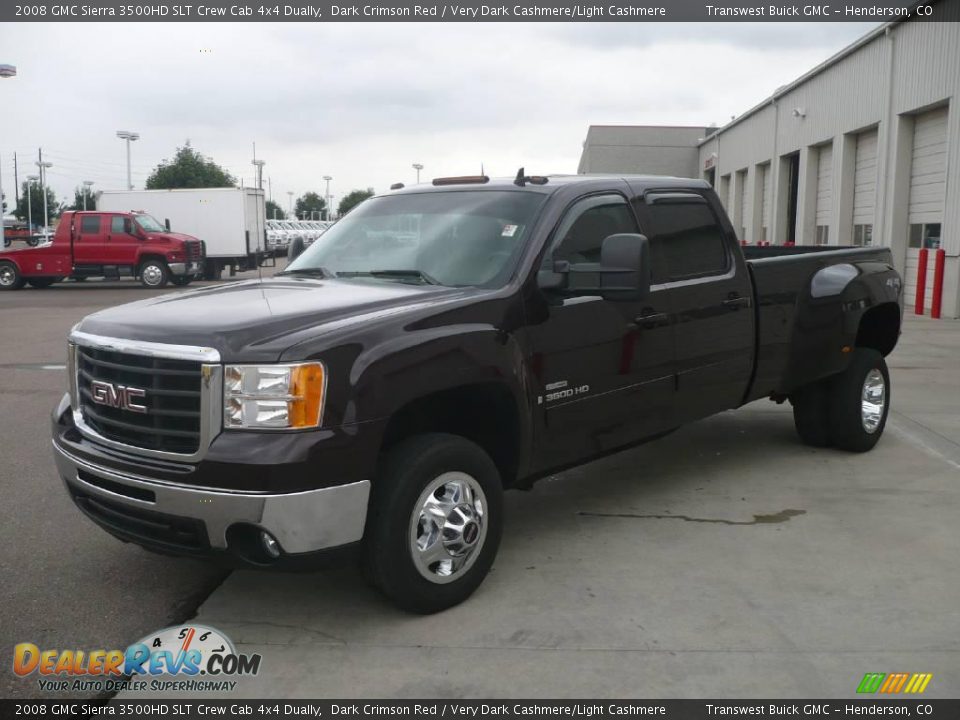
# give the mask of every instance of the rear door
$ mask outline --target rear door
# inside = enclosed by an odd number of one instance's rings
[[[546,299],[542,316],[528,327],[533,369],[538,382],[537,399],[545,436],[538,441],[540,466],[556,466],[632,442],[672,427],[673,365],[673,341],[665,293],[658,292],[643,300],[610,300],[597,296],[570,296],[543,290]],[[553,247],[548,251],[543,268],[549,270],[557,259],[577,263],[599,263],[602,241],[611,234],[639,232],[635,218],[624,196],[607,193],[582,198],[572,204],[556,227]]]
[[[106,263],[106,232],[102,225],[104,216],[98,213],[90,213],[88,214],[78,214],[74,219],[75,234],[73,249],[74,264],[80,266],[90,266],[98,268]]]
[[[675,347],[676,379],[675,418],[678,423],[694,420],[739,405],[747,388],[752,370],[754,342],[754,319],[752,309],[752,287],[743,259],[735,249],[736,240],[721,224],[717,209],[696,192],[672,192],[662,194],[650,193],[635,203],[643,231],[650,238],[652,262],[652,295],[665,295],[663,304],[671,309]]]

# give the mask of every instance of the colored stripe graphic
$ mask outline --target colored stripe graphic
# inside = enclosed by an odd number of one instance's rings
[[[928,673],[914,673],[904,691],[905,693],[918,694],[923,693],[932,678],[932,674]]]
[[[866,673],[856,691],[858,693],[876,693],[880,687],[883,681],[886,676],[885,673]]]
[[[911,694],[920,694],[924,692],[934,676],[930,673],[866,673],[857,688],[856,693],[869,693],[896,694],[901,692]]]

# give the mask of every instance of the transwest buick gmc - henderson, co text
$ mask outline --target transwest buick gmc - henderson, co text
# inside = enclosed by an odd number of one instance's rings
[[[450,178],[372,198],[355,208],[277,276],[158,297],[94,313],[73,328],[68,343],[68,391],[53,414],[53,446],[59,472],[78,508],[110,534],[163,553],[220,558],[258,568],[303,566],[332,548],[357,545],[371,580],[400,606],[418,612],[434,612],[463,601],[480,584],[494,561],[502,530],[502,493],[556,471],[663,435],[682,425],[761,398],[792,402],[798,436],[808,444],[857,452],[870,450],[882,435],[890,404],[890,381],[884,358],[899,340],[902,285],[887,248],[741,247],[716,195],[704,181],[657,177],[527,176],[521,170],[512,181],[475,177]]]

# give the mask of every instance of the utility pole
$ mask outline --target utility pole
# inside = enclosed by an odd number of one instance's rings
[[[295,218],[297,217],[293,213],[293,201],[294,191],[287,191],[289,199],[289,207],[288,207],[290,214]]]
[[[268,178],[268,198],[272,203],[272,179],[269,175]]]
[[[14,152],[14,166],[15,200],[15,207],[19,206],[19,191],[18,168],[17,154],[18,153]]]
[[[262,190],[262,175],[263,167],[265,164],[265,160],[260,160],[254,159],[252,162],[256,169],[256,188]]]
[[[420,182],[420,172],[424,167],[424,165],[420,163],[415,163],[411,166],[416,170],[416,183],[419,184]]]

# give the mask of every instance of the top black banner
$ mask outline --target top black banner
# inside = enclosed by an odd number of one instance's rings
[[[392,0],[361,2],[318,0],[227,2],[220,0],[141,1],[121,0],[93,0],[77,3],[48,0],[5,2],[0,5],[0,21],[113,22],[139,21],[162,22],[456,22],[795,22],[884,22],[910,19],[929,21],[958,21],[960,2],[952,0],[864,0],[799,4],[753,0],[597,0],[593,2],[578,2],[574,0],[509,0],[503,3],[462,0],[453,3],[430,0],[416,2]]]

